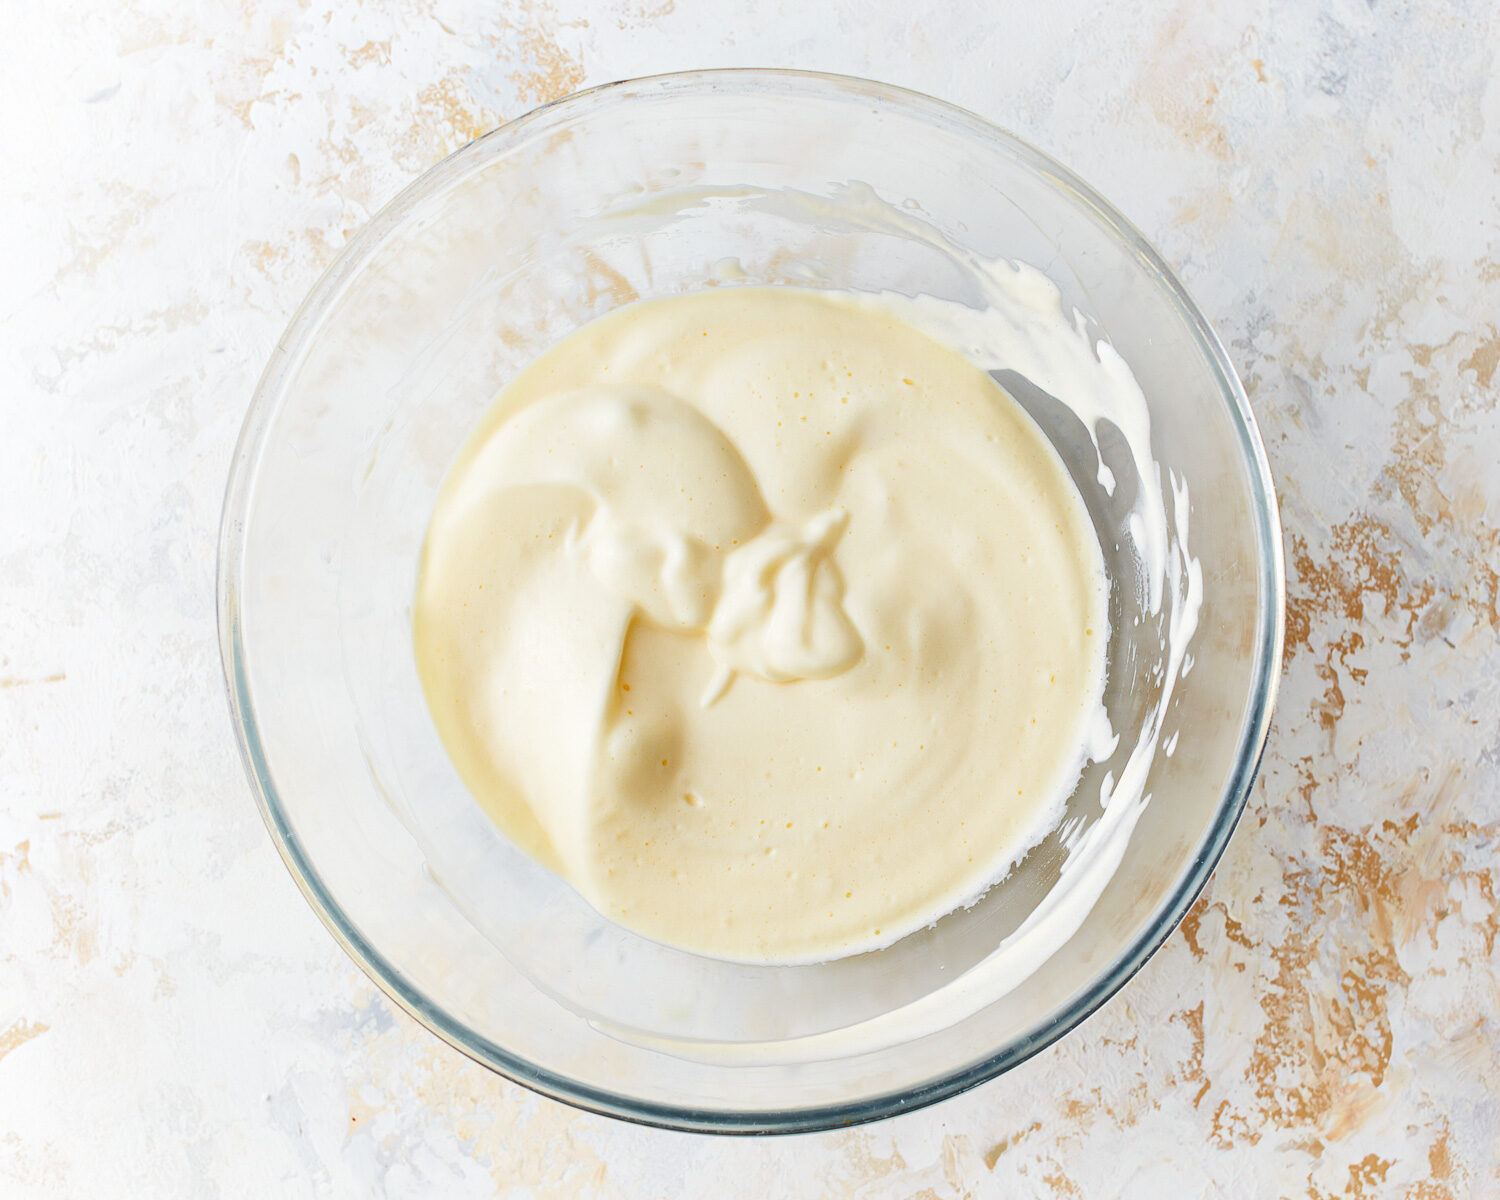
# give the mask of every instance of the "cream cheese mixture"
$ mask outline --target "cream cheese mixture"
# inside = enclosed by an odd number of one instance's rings
[[[627,306],[578,330],[515,377],[480,423],[446,478],[427,534],[413,619],[418,668],[440,736],[468,787],[513,841],[568,879],[603,914],[654,939],[703,953],[746,961],[816,961],[880,947],[977,898],[1058,822],[1098,726],[1105,670],[1107,580],[1094,527],[1060,458],[1026,413],[984,370],[874,301],[792,287],[728,287]]]

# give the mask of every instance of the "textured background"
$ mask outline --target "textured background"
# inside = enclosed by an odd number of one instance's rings
[[[1500,819],[1500,332],[1500,15],[1484,0],[1410,6],[1370,1],[1047,0],[1026,4],[782,0],[748,17],[733,0],[448,0],[364,6],[344,0],[0,1],[0,1072],[0,1194],[8,1196],[384,1196],[928,1198],[1007,1196],[1469,1196],[1500,1190],[1500,964],[1494,874]],[[1281,702],[1261,782],[1207,895],[1146,970],[1082,1029],[1008,1076],[934,1109],[853,1132],[753,1143],[656,1133],[577,1114],[488,1076],[393,1009],[335,947],[296,892],[259,822],[233,750],[212,628],[214,528],[232,445],[259,370],[296,304],[349,235],[401,186],[463,142],[541,101],[612,77],[704,65],[789,65],[865,74],[932,92],[994,118],[1077,168],[1157,242],[1229,344],[1262,425],[1280,488],[1289,555],[1290,627]]]

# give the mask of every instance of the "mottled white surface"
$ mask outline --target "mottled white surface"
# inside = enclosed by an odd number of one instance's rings
[[[1290,2],[776,3],[749,15],[728,0],[351,3],[341,0],[20,0],[0,7],[0,1045],[0,1195],[15,1196],[981,1197],[986,1196],[1474,1196],[1500,1190],[1500,963],[1493,875],[1500,824],[1500,231],[1500,15],[1484,0],[1405,6],[1359,0]],[[652,1132],[574,1113],[488,1076],[396,1012],[342,955],[294,889],[259,822],[232,746],[213,629],[213,547],[223,479],[256,375],[296,304],[348,235],[400,187],[462,142],[541,100],[611,77],[706,65],[794,65],[869,75],[939,94],[1003,123],[1073,165],[1154,238],[1222,333],[1251,394],[1279,480],[1289,550],[1291,617],[1281,705],[1261,783],[1206,898],[1146,969],[1084,1028],[1008,1076],[931,1110],[847,1133],[748,1143]]]

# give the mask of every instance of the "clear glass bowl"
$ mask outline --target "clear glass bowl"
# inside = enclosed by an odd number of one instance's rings
[[[662,1126],[729,1132],[804,1131],[865,1121],[931,1103],[1005,1071],[1066,1033],[1113,994],[1163,941],[1203,887],[1243,808],[1266,736],[1282,648],[1283,584],[1279,529],[1269,472],[1246,399],[1220,343],[1162,260],[1112,208],[1056,162],[973,115],[926,97],[860,80],[789,72],[713,71],[612,84],[544,107],[463,148],[406,190],[351,241],[299,310],[273,355],[248,414],[228,484],[220,549],[220,636],[229,695],[248,772],[275,842],[310,903],[351,956],[397,1003],[458,1050],[518,1082],[586,1109]],[[1204,572],[1201,618],[1148,769],[1149,801],[1112,879],[1078,930],[1034,970],[997,981],[974,969],[1037,908],[1066,856],[1054,836],[979,904],[881,952],[824,965],[769,967],[710,961],[650,942],[606,922],[563,883],[511,847],[468,796],[437,741],[417,683],[408,622],[419,548],[440,480],[471,425],[514,371],[578,325],[631,299],[740,282],[802,284],[975,300],[952,260],[860,210],[872,193],[973,254],[1022,260],[1043,269],[1128,361],[1151,404],[1154,457],[1191,496],[1191,551]],[[1109,716],[1128,748],[1160,695],[1172,629],[1141,609],[1144,584],[1119,501],[1099,492],[1096,451],[1067,409],[1018,385],[1017,392],[1059,447],[1093,508],[1112,574]],[[1064,822],[1072,829],[1099,819],[1099,777],[1114,761],[1086,773]]]

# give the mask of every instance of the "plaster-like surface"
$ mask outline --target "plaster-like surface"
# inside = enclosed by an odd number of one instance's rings
[[[49,0],[0,11],[0,964],[0,1195],[15,1196],[907,1197],[1266,1195],[1463,1197],[1500,1190],[1500,960],[1494,879],[1500,818],[1500,15],[1480,0],[1403,7],[1343,0],[1302,3],[778,3],[749,16],[727,0],[357,3],[283,0]],[[865,74],[930,91],[998,120],[1076,167],[1154,238],[1221,332],[1251,394],[1278,477],[1289,552],[1291,619],[1281,703],[1261,782],[1208,895],[1137,979],[1080,1030],[1009,1076],[932,1110],[852,1132],[756,1143],[656,1133],[579,1115],[488,1076],[394,1011],[326,936],[279,863],[251,802],[230,737],[213,628],[213,546],[223,478],[255,377],[294,307],[348,235],[401,186],[460,143],[543,99],[614,77],[696,65],[797,65]]]

